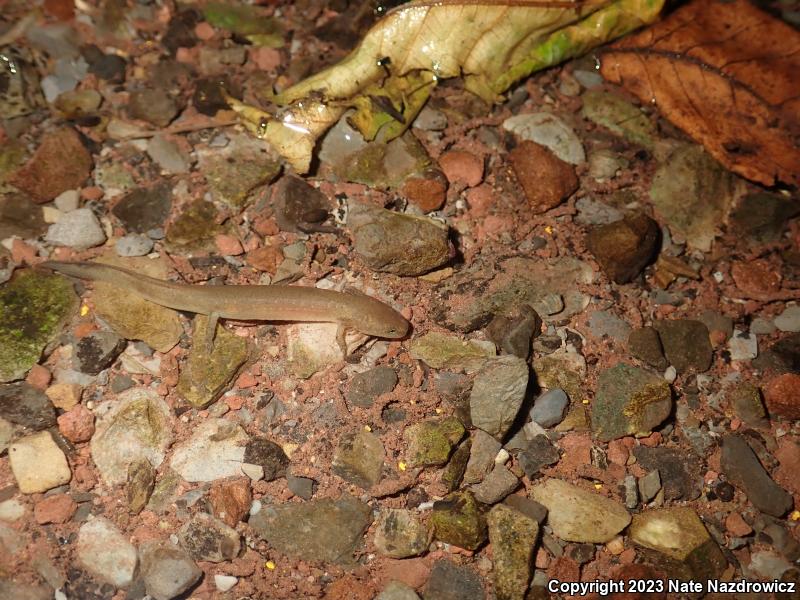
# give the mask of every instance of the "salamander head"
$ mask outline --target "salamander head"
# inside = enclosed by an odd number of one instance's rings
[[[403,316],[388,305],[376,301],[370,308],[358,316],[358,320],[350,325],[353,329],[368,335],[381,338],[396,339],[403,338],[408,332],[410,324]]]

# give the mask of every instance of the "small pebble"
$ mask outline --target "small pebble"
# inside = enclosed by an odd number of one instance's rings
[[[238,582],[238,578],[233,576],[216,574],[214,577],[214,582],[217,589],[221,592],[226,592],[233,588],[236,584]]]
[[[154,244],[153,240],[145,236],[136,234],[128,234],[117,240],[115,246],[115,250],[118,255],[124,257],[131,257],[144,256],[152,251]]]
[[[102,226],[97,218],[89,208],[81,208],[64,214],[60,220],[49,227],[45,239],[49,243],[60,246],[65,246],[77,249],[85,249],[103,244],[107,239]]]

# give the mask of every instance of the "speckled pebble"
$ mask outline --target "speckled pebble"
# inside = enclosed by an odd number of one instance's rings
[[[115,246],[115,250],[118,255],[124,257],[144,256],[152,251],[154,244],[153,240],[146,236],[134,234],[128,234],[117,240]]]
[[[58,222],[50,226],[45,237],[45,241],[58,246],[65,246],[77,249],[85,249],[103,244],[106,240],[106,236],[100,222],[90,209],[82,208],[64,214]]]

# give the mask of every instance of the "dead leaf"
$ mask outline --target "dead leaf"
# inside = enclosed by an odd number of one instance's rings
[[[718,161],[737,174],[765,185],[774,185],[776,180],[796,185],[800,180],[800,32],[759,10],[745,0],[695,0],[653,27],[621,41],[602,53],[601,74],[610,81],[621,84],[644,101],[656,104],[664,116],[704,146]]]
[[[299,172],[307,172],[317,138],[338,120],[348,107],[356,107],[357,115],[351,121],[370,139],[380,134],[384,142],[402,134],[422,107],[438,81],[445,78],[463,77],[467,89],[488,101],[496,101],[514,83],[536,71],[575,56],[654,20],[665,0],[415,0],[390,11],[368,31],[357,48],[341,62],[302,81],[273,98],[274,102],[285,107],[274,115],[229,99],[232,108],[237,111],[250,131],[269,142]]]

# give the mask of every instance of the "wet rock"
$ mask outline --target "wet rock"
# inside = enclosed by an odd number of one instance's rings
[[[318,189],[299,177],[287,175],[281,178],[273,187],[272,203],[277,224],[282,231],[299,232],[309,231],[313,227],[327,219],[332,208],[331,201]]]
[[[445,369],[461,371],[474,371],[485,363],[487,359],[494,356],[494,348],[477,341],[462,341],[459,337],[436,332],[431,332],[411,340],[410,351],[411,358],[424,361],[432,369]]]
[[[148,254],[152,251],[154,244],[153,240],[143,235],[129,234],[117,240],[115,244],[115,251],[118,256],[127,257],[133,257],[144,256]]]
[[[386,585],[378,596],[376,596],[375,600],[420,600],[414,589],[404,583],[397,581],[391,581]]]
[[[628,349],[632,356],[661,371],[667,368],[669,363],[664,355],[663,349],[660,338],[657,331],[653,327],[647,326],[632,330],[628,338]]]
[[[786,332],[800,332],[800,306],[793,304],[786,307],[781,314],[774,318],[773,321],[774,325],[781,331]]]
[[[538,522],[506,505],[501,504],[493,507],[487,517],[489,539],[492,547],[494,588],[498,600],[515,600],[524,598],[532,574],[533,556],[539,529]]]
[[[607,91],[598,89],[588,91],[582,95],[583,104],[582,115],[591,121],[606,128],[630,142],[649,148],[653,146],[657,133],[654,125],[642,111],[641,109],[618,95]]]
[[[39,361],[45,348],[53,343],[76,308],[78,300],[69,281],[65,278],[33,270],[22,270],[15,273],[14,277],[0,288],[0,381],[5,382],[23,378],[29,369]]]
[[[382,511],[378,519],[374,542],[375,546],[381,554],[395,558],[405,558],[419,555],[427,551],[433,535],[432,527],[423,521],[410,510],[389,508]]]
[[[22,239],[37,238],[46,231],[47,227],[42,215],[42,209],[36,206],[25,194],[17,193],[0,194],[0,240],[15,236]]]
[[[562,388],[575,405],[583,402],[585,395],[586,362],[582,355],[569,349],[554,351],[547,356],[539,358],[534,365],[534,369],[538,383],[542,388],[549,389]]]
[[[152,229],[163,227],[169,214],[172,203],[172,190],[170,185],[166,183],[160,183],[148,188],[139,188],[124,196],[112,209],[112,213],[120,220],[127,231],[143,234]]]
[[[558,448],[544,435],[535,435],[532,439],[528,441],[522,449],[518,452],[517,456],[520,466],[528,477],[532,479],[536,476],[543,467],[555,464],[560,460],[560,454]]]
[[[642,436],[647,435],[668,417],[672,408],[672,398],[669,384],[662,378],[648,371],[624,364],[619,364],[611,368],[603,370],[599,376],[595,402],[592,406],[592,430],[601,441],[608,441],[632,434]]]
[[[116,587],[126,587],[131,584],[138,561],[136,549],[116,527],[112,522],[103,517],[95,517],[80,526],[76,548],[76,552],[79,563],[93,576]]]
[[[185,208],[170,224],[166,232],[166,244],[177,251],[189,253],[194,252],[212,252],[217,250],[215,242],[217,234],[225,232],[225,228],[219,224],[219,214],[214,204],[205,200],[197,200]]]
[[[502,465],[497,465],[484,478],[480,483],[474,485],[470,488],[477,501],[489,505],[497,503],[507,496],[519,487],[520,482],[516,476],[508,469]]]
[[[181,371],[177,387],[178,393],[194,407],[203,408],[215,401],[230,387],[249,357],[249,351],[246,339],[236,335],[218,324],[209,353],[207,336],[208,324],[208,316],[198,314],[193,321],[193,344],[189,357]]]
[[[535,400],[534,405],[530,412],[531,419],[542,427],[547,428],[555,426],[563,420],[569,405],[569,399],[564,391],[559,388],[555,388],[544,393]]]
[[[59,246],[66,246],[81,250],[100,245],[107,240],[102,226],[92,211],[87,208],[81,208],[62,215],[57,222],[49,227],[44,239],[49,243]]]
[[[77,509],[77,505],[73,499],[68,494],[57,494],[45,498],[37,503],[34,508],[34,517],[37,523],[41,525],[51,523],[62,524],[68,522]]]
[[[453,449],[463,437],[465,430],[463,425],[456,417],[448,417],[441,419],[431,419],[416,423],[406,428],[403,434],[407,447],[406,452],[407,462],[410,467],[421,466],[431,466],[442,465],[446,463]]]
[[[239,553],[241,546],[239,533],[221,521],[206,513],[198,513],[188,522],[182,526],[178,533],[179,544],[196,560],[218,563],[234,559]]]
[[[342,436],[335,450],[331,466],[332,472],[340,477],[365,489],[369,488],[377,484],[381,478],[385,453],[382,442],[375,434],[365,431],[360,431],[355,433],[346,434]]]
[[[753,450],[742,436],[735,434],[727,434],[722,439],[721,467],[730,482],[743,491],[754,506],[763,512],[776,517],[780,517],[793,507],[793,497],[772,480]]]
[[[656,558],[656,566],[683,579],[684,577],[702,579],[718,577],[727,566],[727,562],[718,546],[711,537],[695,511],[689,507],[674,507],[643,512],[634,516],[630,528],[630,537],[635,544],[655,552]]]
[[[201,423],[194,431],[190,438],[176,445],[169,465],[185,480],[189,482],[211,481],[241,475],[241,466],[244,461],[246,444],[249,438],[244,430],[234,422],[223,419],[210,419]]]
[[[702,491],[702,464],[699,458],[693,453],[681,449],[658,446],[652,448],[640,445],[634,448],[633,455],[641,466],[649,471],[658,471],[662,482],[666,500],[693,500],[699,497]]]
[[[580,291],[579,286],[593,281],[594,271],[588,264],[568,257],[553,259],[535,259],[524,257],[512,257],[498,262],[476,259],[468,266],[437,286],[436,292],[443,300],[442,307],[432,314],[432,318],[449,328],[464,332],[469,332],[484,326],[497,314],[511,314],[518,306],[529,305],[546,321],[565,319],[583,310],[588,304],[588,298]],[[555,311],[548,307],[549,300],[557,295],[563,304]]]
[[[512,116],[505,120],[502,125],[504,129],[515,134],[524,140],[528,140],[547,148],[562,161],[576,165],[585,161],[585,153],[581,142],[572,128],[556,115],[546,112],[538,112]]]
[[[78,340],[75,346],[75,353],[72,366],[83,373],[95,375],[111,365],[127,344],[124,340],[112,332],[106,331],[95,331]]]
[[[247,205],[252,198],[254,191],[274,179],[280,171],[280,163],[268,150],[268,146],[256,139],[243,134],[230,137],[230,143],[224,148],[208,148],[198,152],[198,163],[208,182],[216,199],[227,204],[236,210]]]
[[[795,420],[800,419],[800,376],[792,373],[786,373],[775,378],[768,382],[764,389],[764,396],[770,414],[790,420]]]
[[[408,181],[415,178],[425,178],[425,173],[436,167],[424,147],[410,131],[388,143],[373,142],[366,143],[362,148],[357,148],[359,142],[351,140],[345,144],[343,149],[356,148],[354,152],[331,157],[335,171],[340,178],[372,187],[386,189],[399,189]],[[341,134],[347,135],[346,130],[341,130]],[[361,140],[360,133],[357,139]]]
[[[555,535],[566,541],[596,543],[605,543],[609,541],[630,523],[631,517],[627,510],[619,503],[596,493],[590,492],[564,481],[556,479],[550,479],[530,489],[530,497],[545,506],[548,510],[547,522],[552,528]]]
[[[486,328],[487,335],[498,347],[502,354],[511,354],[527,360],[530,355],[532,341],[541,331],[542,320],[536,311],[531,306],[523,305],[508,315],[495,315]]]
[[[795,200],[776,194],[759,192],[748,194],[743,197],[736,208],[731,212],[730,219],[732,228],[735,232],[748,238],[758,243],[768,243],[778,241],[789,219],[800,213],[800,204]]]
[[[418,276],[447,264],[451,257],[447,228],[434,220],[354,203],[350,203],[349,208],[348,223],[354,239],[355,250],[368,267],[377,271],[391,273],[402,276]]]
[[[96,312],[117,334],[126,339],[142,340],[150,347],[160,352],[167,352],[177,343],[183,333],[183,329],[177,313],[172,310],[147,301],[126,290],[105,282],[95,282],[93,298]],[[166,274],[166,266],[162,263],[143,258],[123,260],[115,258],[103,261],[110,264],[136,271],[155,278],[164,279]]]
[[[502,444],[490,435],[479,429],[472,431],[472,440],[469,458],[463,477],[464,483],[469,484],[480,482],[488,471],[490,467],[494,465],[495,458],[502,447]]]
[[[364,408],[368,408],[373,405],[375,399],[379,396],[390,392],[394,389],[398,382],[398,376],[395,370],[389,367],[376,367],[360,373],[356,374],[351,381],[350,387],[346,394],[346,398],[349,404]]]
[[[470,491],[462,490],[448,495],[444,498],[434,503],[431,515],[431,522],[434,528],[435,538],[440,541],[473,551],[486,540],[487,535],[485,518],[481,508]]]
[[[516,356],[504,356],[486,362],[478,372],[475,379],[470,397],[470,412],[472,424],[500,440],[505,436],[515,419],[524,399],[528,383],[529,371],[526,361]]]
[[[40,431],[56,425],[56,416],[53,406],[47,396],[39,390],[24,382],[5,385],[0,385],[0,416],[11,423],[23,426],[33,431]]]
[[[155,486],[155,470],[150,462],[145,458],[139,458],[130,463],[128,467],[126,486],[126,497],[128,505],[128,509],[131,514],[137,514],[142,511],[150,499]]]
[[[34,201],[41,203],[48,202],[63,192],[68,190],[80,188],[89,176],[93,166],[92,157],[83,144],[79,135],[71,128],[62,128],[45,135],[39,147],[26,164],[11,175],[9,182],[19,189],[30,195]]]
[[[762,399],[761,392],[757,386],[749,383],[742,383],[744,384],[735,385],[726,393],[726,397],[729,403],[732,407],[736,415],[746,423],[754,427],[763,427],[768,425],[766,411]]]
[[[42,431],[37,433],[20,438],[10,445],[8,450],[10,467],[21,493],[28,494],[43,492],[69,482],[72,475],[65,455],[55,442],[48,431]]]
[[[198,582],[203,573],[186,552],[168,543],[150,541],[144,543],[140,549],[140,574],[143,579],[147,593],[156,600],[170,600],[184,593]]]
[[[709,338],[709,333],[707,327],[699,321],[684,319],[677,320],[660,320],[654,321],[653,326],[658,333],[667,359],[671,365],[675,367],[678,373],[695,372],[704,372],[710,368],[713,357],[713,350]]]
[[[305,560],[319,562],[329,562],[348,565],[353,563],[353,553],[362,545],[362,537],[372,520],[372,511],[368,504],[349,496],[343,496],[338,499],[313,500],[308,502],[266,506],[250,519],[250,525],[257,534],[262,537],[278,552]]]
[[[161,397],[146,388],[135,388],[121,394],[118,398],[103,403],[96,409],[97,419],[96,432],[91,441],[92,458],[104,481],[109,485],[118,485],[126,482],[129,465],[137,459],[145,459],[157,467],[164,459],[166,450],[173,441],[173,427],[171,410]]]
[[[543,213],[557,206],[570,195],[577,190],[578,181],[572,166],[559,158],[545,147],[530,141],[524,141],[509,153],[509,161],[529,203],[530,211],[534,214]]]
[[[654,206],[673,232],[677,232],[685,237],[689,246],[706,252],[710,250],[717,229],[727,213],[733,197],[734,183],[732,174],[722,167],[699,146],[683,145],[676,148],[666,161],[655,173],[650,193]]]
[[[480,184],[483,179],[484,164],[481,158],[467,151],[451,150],[444,153],[439,159],[439,165],[450,183],[452,184],[459,183],[469,187],[474,187]]]
[[[165,89],[142,89],[131,92],[127,108],[129,114],[132,118],[145,121],[159,128],[166,128],[177,115],[180,109],[173,97]]]
[[[587,246],[611,280],[617,283],[627,283],[633,280],[654,257],[657,250],[659,235],[659,228],[655,221],[642,213],[635,213],[613,223],[592,227],[587,236]]]
[[[457,565],[447,560],[439,560],[434,564],[423,594],[424,600],[484,600],[485,594],[478,574],[470,568],[466,566]]]

